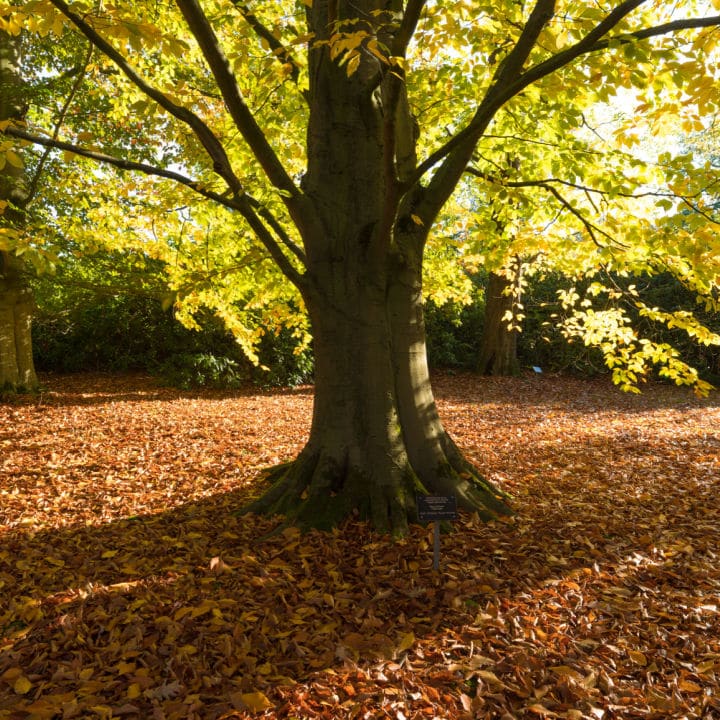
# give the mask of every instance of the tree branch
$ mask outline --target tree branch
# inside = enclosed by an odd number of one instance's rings
[[[427,0],[408,0],[398,31],[395,34],[391,48],[392,55],[396,57],[406,57],[407,48],[414,34],[421,16],[426,4]]]
[[[495,73],[488,95],[492,94],[495,87],[506,85],[520,73],[526,61],[536,44],[539,36],[547,24],[553,17],[555,10],[555,0],[537,0],[535,5],[518,39],[510,53],[503,59]],[[641,2],[645,0],[634,0]]]
[[[255,33],[259,37],[267,43],[272,52],[281,63],[289,65],[291,69],[289,76],[297,87],[298,87],[301,68],[289,48],[281,43],[270,30],[257,17],[247,6],[247,5],[239,0],[230,0],[239,11],[244,19]],[[306,101],[308,100],[308,91],[300,91]]]
[[[707,211],[702,209],[695,204],[691,202],[689,198],[683,197],[682,202],[694,212],[698,214],[712,224],[716,225],[720,225],[720,221],[711,216]]]
[[[73,153],[79,156],[126,171],[132,171],[171,180],[192,190],[196,193],[242,215],[255,233],[259,240],[268,251],[284,275],[302,292],[307,284],[303,276],[289,260],[259,215],[264,217],[273,229],[277,228],[281,230],[280,240],[290,248],[301,261],[305,256],[281,228],[276,219],[271,217],[271,213],[256,200],[247,194],[232,196],[218,193],[207,188],[199,182],[179,173],[145,163],[136,162],[80,147],[71,143],[47,137],[37,136],[12,125],[3,130],[3,134],[39,145]]]
[[[196,181],[186,176],[176,172],[148,164],[115,157],[111,155],[81,147],[69,142],[50,137],[35,135],[16,126],[11,125],[3,130],[2,133],[47,148],[61,150],[127,171],[135,171],[150,175],[172,180],[187,187],[206,198],[212,200],[232,209],[233,205],[230,197],[209,190]]]
[[[87,68],[90,63],[94,49],[94,45],[88,42],[88,49],[84,59],[83,65],[79,68],[69,94],[64,103],[57,118],[53,132],[52,139],[58,140],[61,127],[86,75]],[[52,149],[50,146],[46,146],[45,150],[40,159],[34,174],[29,184],[27,199],[27,205],[31,202],[37,193],[39,184],[41,178],[50,153]]]
[[[720,26],[720,16],[679,20],[648,28],[622,34],[605,40],[601,39],[627,15],[647,0],[628,0],[617,7],[584,38],[574,45],[556,54],[519,75],[515,81],[503,88],[496,83],[491,89],[496,89],[494,93],[488,92],[478,108],[473,118],[467,126],[430,155],[417,167],[413,182],[418,182],[427,172],[465,143],[475,143],[500,107],[531,84],[570,64],[581,56],[604,50],[613,42],[630,43],[683,30]]]
[[[217,83],[226,105],[235,123],[274,187],[297,197],[299,191],[279,160],[245,101],[230,68],[229,62],[222,49],[213,29],[203,11],[196,0],[175,0],[204,56]]]
[[[596,233],[601,235],[607,239],[610,243],[617,243],[623,245],[606,232],[592,223],[567,200],[563,197],[557,189],[550,185],[541,185],[541,187],[546,190],[555,197],[562,206],[578,219],[585,228],[592,241],[597,247],[602,248],[606,247],[597,239]]]
[[[64,0],[49,0],[53,5],[74,24],[82,34],[101,52],[114,62],[130,81],[147,96],[156,102],[170,114],[190,127],[198,138],[213,162],[213,169],[227,184],[233,194],[243,193],[242,184],[235,174],[223,146],[207,125],[196,115],[185,107],[175,104],[160,91],[145,81],[116,49],[101,36],[81,17],[72,11]]]
[[[608,191],[554,177],[519,181],[512,181],[501,179],[488,173],[484,173],[473,167],[468,167],[466,170],[469,174],[484,180],[501,185],[505,187],[519,188],[526,187],[543,187],[550,184],[558,184],[592,194],[604,196],[611,195]],[[671,198],[678,198],[679,196],[673,193],[656,191],[646,191],[639,193],[629,193],[621,192],[611,193],[617,196],[632,199],[638,199],[646,197]]]
[[[496,113],[508,99],[502,99],[502,89],[518,77],[540,34],[555,13],[555,0],[537,0],[513,48],[497,69],[489,89],[468,126],[427,158],[424,162],[419,165],[408,184],[418,183],[424,174],[445,158],[443,165],[434,176],[426,191],[420,216],[425,224],[430,224],[446,201],[468,164],[478,140]]]
[[[518,79],[516,87],[508,88],[508,92],[512,93],[511,97],[520,92],[529,85],[564,67],[583,55],[589,54],[607,49],[611,43],[628,44],[688,29],[698,29],[720,26],[720,15],[707,18],[699,18],[680,20],[653,27],[625,33],[591,43],[586,43],[587,37],[570,47],[558,53],[547,60],[531,68]]]

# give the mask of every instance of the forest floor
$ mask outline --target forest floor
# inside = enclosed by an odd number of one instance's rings
[[[441,540],[440,571],[433,571],[432,528],[418,526],[401,542],[373,534],[362,523],[349,523],[333,534],[285,532],[260,542],[276,521],[232,513],[257,492],[260,469],[295,456],[304,442],[310,423],[312,390],[185,393],[160,387],[149,377],[83,376],[46,378],[43,396],[0,404],[0,719],[138,718],[142,720],[245,718],[461,718],[513,719],[720,718],[720,396],[702,400],[681,389],[653,384],[640,396],[623,395],[604,380],[582,380],[544,376],[509,379],[440,375],[434,379],[441,415],[455,439],[488,477],[513,494],[517,516],[508,522],[485,524],[464,515]]]

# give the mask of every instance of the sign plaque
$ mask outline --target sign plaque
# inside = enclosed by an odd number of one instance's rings
[[[417,501],[418,517],[420,522],[441,521],[451,521],[457,519],[457,504],[455,496],[417,496]]]
[[[439,567],[440,543],[440,526],[442,521],[451,521],[457,519],[457,504],[455,496],[423,496],[417,495],[416,500],[418,515],[418,519],[422,522],[434,522],[434,538],[433,569],[438,571]]]

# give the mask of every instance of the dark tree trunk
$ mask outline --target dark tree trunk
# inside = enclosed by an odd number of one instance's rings
[[[513,376],[519,374],[519,364],[517,356],[518,319],[519,305],[521,300],[520,267],[519,261],[513,265],[512,271],[514,275],[508,277],[502,274],[490,273],[485,295],[485,309],[483,331],[478,363],[478,369],[481,374],[496,376]]]
[[[34,305],[32,292],[28,286],[22,258],[3,248],[0,252],[0,387],[12,389],[35,389],[38,384],[33,362],[31,334],[31,322]],[[22,97],[22,82],[19,70],[19,38],[0,31],[0,120],[22,120],[24,113]],[[16,231],[24,224],[24,207],[27,201],[25,170],[18,160],[19,154],[15,153],[11,161],[7,160],[0,172],[0,199],[3,203],[3,211],[0,217],[0,225]]]
[[[345,67],[330,59],[331,47],[318,44],[310,52],[310,115],[308,135],[308,168],[302,186],[313,208],[311,223],[301,229],[308,261],[303,293],[312,324],[315,359],[315,404],[309,441],[297,460],[270,473],[274,486],[248,509],[256,512],[285,514],[293,524],[328,528],[351,514],[370,520],[376,528],[400,534],[417,518],[415,494],[456,494],[460,507],[480,512],[486,519],[510,512],[503,495],[479,476],[445,432],[436,409],[427,368],[421,298],[422,252],[427,230],[412,218],[412,198],[402,198],[402,180],[414,167],[414,124],[405,95],[404,84],[368,51],[363,53],[357,69],[350,77]],[[348,15],[370,18],[378,3],[362,0],[358,3],[315,1],[307,12],[316,41],[329,40],[333,19],[346,20]],[[351,33],[354,25],[346,23],[342,29]]]
[[[402,533],[417,516],[415,494],[455,494],[462,508],[478,511],[487,518],[510,513],[503,494],[481,479],[447,435],[438,417],[427,369],[421,299],[422,253],[426,232],[401,202],[399,187],[404,175],[414,167],[414,124],[404,97],[404,85],[369,53],[364,53],[354,75],[330,59],[331,48],[319,44],[310,53],[310,118],[308,134],[308,169],[302,186],[314,207],[312,226],[303,228],[307,260],[305,299],[312,323],[315,357],[315,404],[309,441],[297,461],[270,473],[276,484],[248,509],[287,515],[289,521],[303,526],[330,527],[351,514],[370,520],[378,529]],[[342,11],[357,12],[354,5],[316,0],[308,11],[310,27],[318,40],[329,39],[333,20],[347,20]],[[376,4],[363,0],[364,17],[371,17]]]
[[[374,287],[369,277],[338,283],[338,294],[318,306],[310,305],[315,351],[315,401],[309,441],[297,461],[270,472],[275,485],[248,510],[284,515],[297,525],[330,528],[351,514],[371,521],[376,528],[402,534],[417,517],[415,498],[417,494],[455,495],[461,508],[478,512],[485,520],[510,513],[505,496],[480,476],[446,433],[437,413],[427,365],[419,273],[396,266],[385,288]]]

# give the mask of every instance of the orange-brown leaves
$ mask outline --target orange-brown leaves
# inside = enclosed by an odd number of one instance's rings
[[[363,524],[351,523],[332,533],[286,531],[259,542],[274,526],[273,520],[232,515],[254,493],[260,467],[294,457],[306,438],[311,410],[311,391],[184,394],[159,388],[146,378],[51,378],[41,401],[20,400],[0,410],[0,718],[253,718],[551,718],[582,719],[712,717],[720,712],[720,568],[716,528],[720,527],[720,411],[716,396],[700,401],[677,389],[657,385],[640,397],[623,395],[606,383],[544,377],[510,380],[464,376],[435,378],[441,413],[457,442],[490,478],[515,495],[516,519],[486,526],[465,515],[442,540],[440,573],[432,571],[432,529],[417,527],[401,542],[372,534]]]

